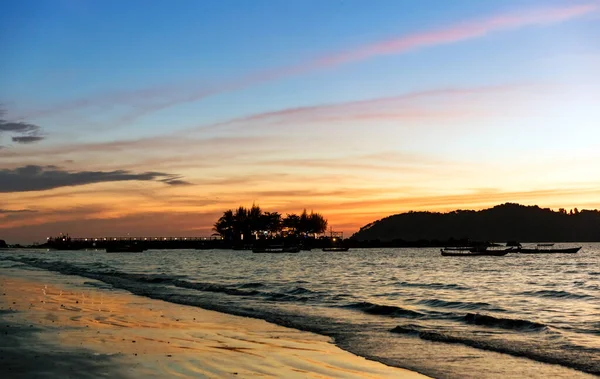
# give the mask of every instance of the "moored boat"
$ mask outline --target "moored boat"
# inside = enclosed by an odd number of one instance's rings
[[[328,247],[322,248],[322,251],[329,252],[344,252],[349,250],[349,247],[337,246],[333,247]]]
[[[476,252],[481,252],[486,251],[488,250],[488,246],[484,245],[477,245],[475,246],[469,246],[449,247],[444,247],[443,250],[448,251],[471,252],[473,253]]]
[[[252,252],[255,253],[296,253],[300,252],[300,247],[296,246],[270,245],[272,246],[262,246],[264,247],[257,246],[252,248]]]
[[[553,243],[541,243],[532,248],[520,248],[517,252],[524,254],[547,254],[554,253],[573,254],[577,253],[582,247],[581,246],[577,247],[567,248],[555,248]]]
[[[470,247],[463,248],[444,248],[440,249],[442,256],[466,256],[504,256],[510,252],[517,251],[512,248],[502,249],[488,249]]]

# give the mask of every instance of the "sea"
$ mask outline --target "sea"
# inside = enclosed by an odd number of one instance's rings
[[[296,254],[258,254],[247,251],[219,250],[150,250],[143,253],[107,253],[103,251],[66,251],[8,250],[0,253],[0,269],[12,267],[30,270],[45,270],[92,279],[85,284],[106,290],[123,289],[141,296],[238,315],[262,319],[284,326],[331,336],[336,345],[355,354],[390,365],[410,369],[437,378],[586,378],[600,376],[600,244],[563,244],[584,246],[578,254],[510,255],[499,257],[442,257],[436,248],[353,249],[347,252],[302,251]]]

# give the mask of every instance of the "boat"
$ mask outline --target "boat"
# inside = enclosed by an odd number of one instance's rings
[[[349,247],[337,246],[333,246],[335,247],[328,247],[322,248],[322,251],[327,252],[344,252],[349,250]]]
[[[582,247],[562,248],[555,248],[553,243],[541,243],[532,248],[522,248],[518,249],[518,252],[524,254],[545,254],[554,253],[573,254],[578,252]]]
[[[296,253],[300,252],[300,247],[296,246],[273,245],[269,246],[256,246],[252,248],[252,252],[255,253]]]
[[[344,246],[343,232],[336,232],[331,229],[330,230],[329,242],[327,244],[328,246],[322,248],[322,251],[327,252],[344,252],[349,250],[349,247]]]
[[[440,249],[442,256],[458,256],[462,257],[473,256],[503,256],[507,254],[516,250],[512,248],[502,249],[489,249],[482,247],[462,247],[464,248],[456,247],[451,248],[444,248]]]
[[[142,246],[138,245],[130,245],[128,244],[124,245],[116,244],[114,245],[110,245],[106,247],[106,252],[109,253],[117,253],[126,252],[137,253],[142,252],[145,250]]]
[[[473,252],[472,253],[478,252],[482,252],[487,251],[488,247],[489,246],[483,245],[478,245],[476,246],[469,246],[449,247],[444,247],[443,250],[448,251]]]

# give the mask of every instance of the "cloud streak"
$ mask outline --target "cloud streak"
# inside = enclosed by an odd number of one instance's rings
[[[339,52],[324,55],[311,60],[271,70],[258,71],[244,77],[231,79],[212,85],[204,85],[199,88],[188,85],[180,86],[168,86],[101,95],[77,100],[48,109],[32,113],[30,117],[48,116],[57,113],[91,107],[100,107],[128,103],[136,104],[136,110],[121,118],[120,122],[126,123],[148,114],[180,104],[194,102],[216,94],[238,90],[251,86],[347,64],[383,56],[401,54],[418,49],[450,44],[483,37],[494,32],[520,29],[524,27],[555,24],[586,15],[598,11],[599,6],[596,2],[587,4],[569,5],[561,7],[534,9],[522,12],[493,16],[478,20],[459,23],[443,28],[418,32],[380,41]]]
[[[158,181],[170,185],[176,185],[189,184],[176,175],[158,172],[146,172],[137,174],[121,170],[102,172],[104,171],[86,171],[74,172],[63,170],[55,166],[43,166],[30,165],[12,169],[4,169],[0,170],[0,193],[38,191],[42,191],[62,187],[77,186],[96,183],[126,181]]]
[[[472,114],[474,108],[470,105],[471,113],[462,111],[453,106],[448,110],[435,110],[423,109],[418,103],[424,100],[443,99],[445,104],[449,104],[451,100],[470,99],[469,105],[473,103],[472,99],[480,99],[484,96],[510,94],[523,89],[541,87],[534,85],[501,85],[470,88],[446,88],[412,92],[400,95],[339,103],[290,108],[248,115],[224,121],[201,126],[195,128],[196,132],[240,125],[242,126],[255,123],[264,126],[277,126],[290,125],[295,122],[307,123],[316,122],[350,121],[355,120],[408,119],[441,117],[446,118]]]
[[[0,215],[9,214],[16,214],[29,213],[33,213],[37,212],[36,210],[24,209],[13,210],[5,209],[0,209]]]
[[[5,133],[13,135],[13,134],[17,134],[16,136],[12,136],[12,141],[16,143],[23,144],[28,144],[38,142],[44,139],[44,137],[40,135],[41,129],[38,125],[22,122],[13,122],[2,119],[3,113],[4,112],[0,111],[0,136]]]
[[[36,135],[27,135],[25,136],[18,136],[12,137],[12,141],[17,143],[24,144],[28,144],[38,142],[44,139],[44,137]]]
[[[344,64],[355,61],[364,60],[372,57],[379,56],[404,53],[415,49],[464,41],[481,37],[494,32],[516,29],[528,26],[558,23],[593,12],[599,9],[597,4],[583,4],[557,8],[538,9],[516,14],[509,14],[491,17],[486,19],[461,23],[445,28],[413,34],[376,43],[353,49],[349,51],[320,58],[305,65],[296,67],[298,71],[319,69]]]

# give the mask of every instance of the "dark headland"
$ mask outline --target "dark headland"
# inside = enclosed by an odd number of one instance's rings
[[[350,237],[357,245],[372,246],[440,246],[455,241],[485,241],[504,242],[508,241],[531,242],[593,242],[600,241],[600,210],[569,210],[561,209],[557,211],[537,206],[528,206],[512,203],[506,203],[492,208],[477,211],[471,210],[457,210],[446,213],[430,212],[410,212],[389,216],[361,227],[359,231]]]

